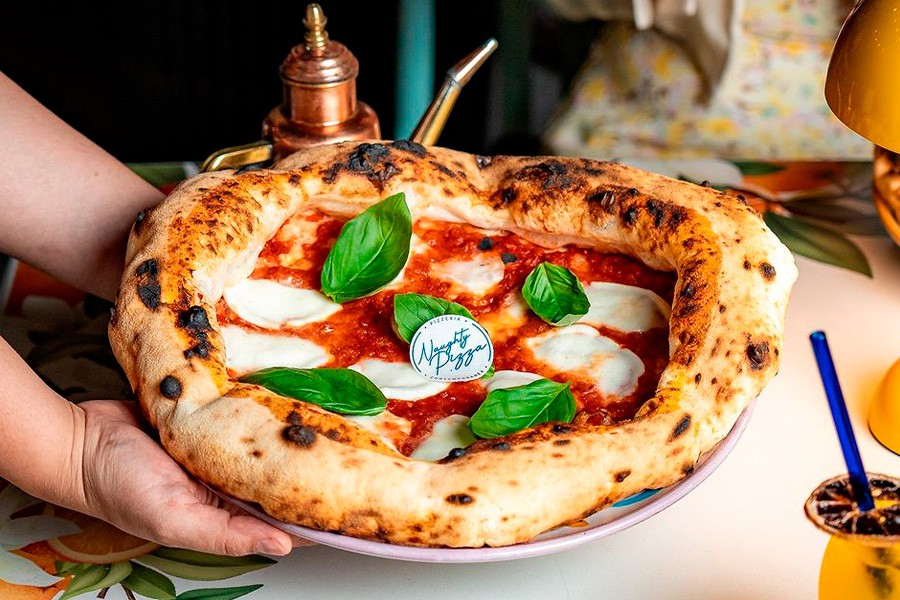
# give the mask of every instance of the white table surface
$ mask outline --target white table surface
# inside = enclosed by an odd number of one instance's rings
[[[828,537],[806,521],[802,506],[809,493],[823,480],[845,470],[807,335],[813,330],[826,330],[867,470],[900,475],[900,458],[879,445],[868,431],[865,414],[881,378],[900,352],[900,251],[885,238],[857,238],[873,266],[873,279],[798,257],[800,275],[789,304],[786,341],[780,373],[762,393],[748,427],[738,445],[718,470],[690,494],[658,515],[622,533],[552,555],[515,561],[461,565],[422,564],[375,558],[319,546],[302,548],[265,570],[227,581],[229,585],[265,582],[250,598],[356,598],[396,600],[400,598],[459,599],[470,598],[516,598],[719,599],[738,600],[815,598],[819,564]]]

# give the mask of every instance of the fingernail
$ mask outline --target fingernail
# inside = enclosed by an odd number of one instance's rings
[[[283,556],[287,553],[283,544],[274,539],[265,539],[257,543],[255,550],[256,553],[263,554]]]

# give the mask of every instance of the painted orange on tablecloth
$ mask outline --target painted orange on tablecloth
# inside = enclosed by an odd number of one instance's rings
[[[123,561],[138,557],[157,549],[159,545],[126,533],[99,519],[64,508],[47,505],[44,514],[53,515],[73,522],[81,529],[80,533],[53,538],[46,541],[48,547],[70,562],[97,564],[106,564]]]

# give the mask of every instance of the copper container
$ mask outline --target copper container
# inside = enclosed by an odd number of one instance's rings
[[[325,26],[327,21],[319,4],[309,4],[303,21],[306,28],[305,42],[293,48],[280,67],[280,74],[284,88],[284,102],[269,113],[263,124],[263,137],[272,142],[276,160],[298,150],[323,143],[380,138],[380,128],[377,115],[369,106],[356,100],[356,80],[359,70],[359,64],[356,58],[343,44],[329,39]]]

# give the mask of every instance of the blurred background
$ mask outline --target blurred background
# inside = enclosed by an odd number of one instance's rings
[[[606,158],[659,156],[782,159],[869,158],[872,146],[839,124],[827,108],[821,93],[827,59],[841,23],[853,3],[849,0],[530,0],[496,0],[344,2],[321,0],[331,38],[346,45],[359,59],[358,98],[378,112],[384,138],[405,137],[412,131],[397,108],[408,74],[397,71],[402,8],[433,6],[431,25],[410,29],[406,34],[434,48],[433,58],[424,52],[420,60],[430,62],[436,92],[447,69],[493,36],[501,47],[464,89],[438,144],[478,153],[555,153]],[[8,2],[0,19],[0,69],[60,116],[123,161],[199,161],[219,148],[259,140],[263,117],[283,100],[278,68],[292,47],[303,42],[305,1],[250,2],[185,0],[177,2],[83,3]]]
[[[67,3],[27,2],[8,3],[0,20],[0,69],[64,119],[119,158],[126,161],[201,160],[217,148],[259,140],[263,117],[283,99],[278,68],[293,46],[303,42],[305,1],[248,2],[187,0],[176,2]],[[353,3],[321,0],[331,38],[346,45],[360,62],[357,98],[373,107],[380,117],[384,138],[394,136],[399,3],[394,0]],[[536,115],[529,124],[528,103],[523,102],[504,120],[500,60],[502,48],[464,89],[440,141],[442,145],[478,152],[503,146],[508,137],[524,152],[535,146],[522,141],[538,131],[548,115]],[[433,35],[435,90],[447,69],[490,38],[499,36],[500,12],[514,13],[524,26],[520,38],[552,41],[556,35],[534,35],[532,23],[550,32],[558,23],[538,6],[525,2],[461,1],[435,2]],[[517,41],[517,61],[527,69],[542,62],[554,67],[543,69],[554,83],[539,86],[545,112],[554,106],[586,51],[595,24],[577,24],[583,43],[565,48],[573,58],[558,56],[553,44],[536,44],[533,54]]]

